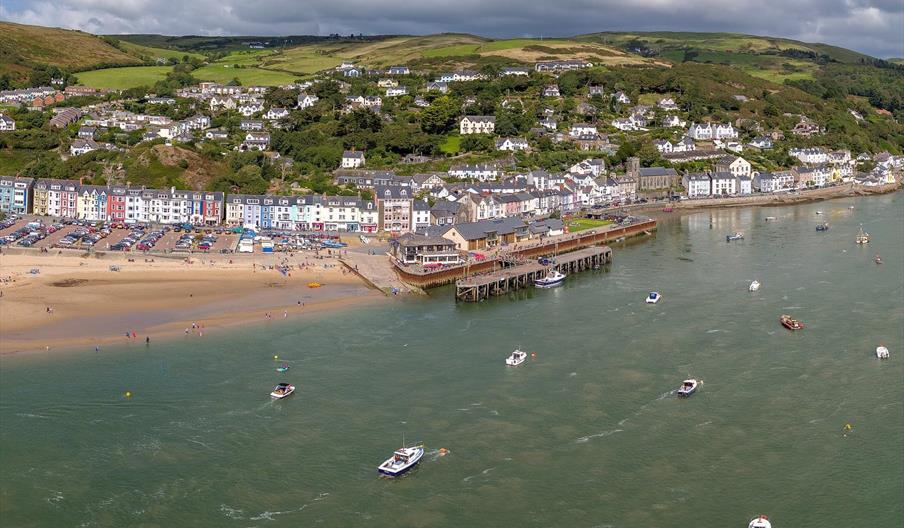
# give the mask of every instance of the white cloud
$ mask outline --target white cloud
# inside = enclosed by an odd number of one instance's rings
[[[31,24],[74,28],[96,33],[158,33],[170,35],[288,35],[341,33],[388,34],[423,34],[446,31],[469,32],[494,37],[534,35],[563,36],[610,30],[728,31],[793,38],[842,46],[878,56],[904,56],[904,3],[900,0],[762,0],[758,2],[728,2],[720,0],[560,0],[555,2],[531,0],[422,0],[416,3],[406,0],[265,0],[35,0],[13,3],[0,10],[0,18]]]

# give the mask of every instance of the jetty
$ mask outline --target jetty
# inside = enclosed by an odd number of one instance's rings
[[[533,281],[546,275],[547,271],[551,268],[566,274],[575,273],[610,263],[612,259],[612,250],[607,246],[599,246],[578,250],[555,257],[547,266],[536,261],[530,262],[518,263],[498,271],[467,277],[456,281],[455,301],[476,302],[533,285]]]

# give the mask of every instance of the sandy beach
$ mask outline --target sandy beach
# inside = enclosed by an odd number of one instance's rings
[[[140,342],[182,334],[187,330],[198,337],[228,326],[258,322],[275,324],[285,319],[294,319],[310,313],[385,300],[383,295],[372,290],[334,259],[318,259],[305,254],[288,258],[288,264],[294,268],[286,275],[269,268],[285,258],[278,255],[249,259],[230,256],[195,257],[190,260],[136,257],[132,263],[124,256],[117,259],[36,253],[12,254],[5,250],[0,257],[0,292],[0,355],[40,350],[84,347],[93,351],[95,346],[126,341],[126,332],[135,333],[133,341]],[[321,287],[309,288],[311,282],[318,282]],[[120,271],[110,271],[110,265],[119,266]],[[41,270],[37,275],[29,272],[34,268]]]

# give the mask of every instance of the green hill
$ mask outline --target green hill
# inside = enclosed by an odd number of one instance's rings
[[[49,65],[73,71],[81,70],[108,64],[127,65],[137,65],[143,62],[137,57],[117,48],[105,39],[84,32],[18,24],[0,21],[0,75],[7,74],[16,79],[26,78],[35,67]]]

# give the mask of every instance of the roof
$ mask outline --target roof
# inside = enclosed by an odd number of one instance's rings
[[[690,181],[710,181],[710,176],[706,173],[689,173],[684,176]]]
[[[545,233],[552,231],[564,230],[564,222],[560,219],[551,218],[532,222],[529,226],[530,232],[536,234]]]
[[[363,159],[365,154],[361,151],[344,151],[343,154],[343,158],[348,158]]]
[[[504,218],[483,220],[476,222],[457,224],[452,227],[466,240],[478,240],[486,237],[488,233],[493,232],[500,235],[510,234],[519,229],[525,228],[526,224],[520,219],[513,217],[506,217]]]
[[[658,167],[650,167],[646,168],[639,168],[639,174],[641,177],[664,176],[672,176],[677,175],[676,171],[672,168]]]

